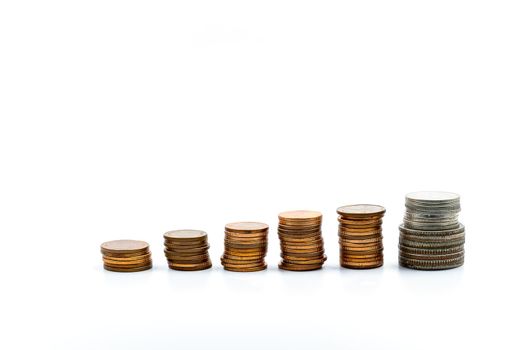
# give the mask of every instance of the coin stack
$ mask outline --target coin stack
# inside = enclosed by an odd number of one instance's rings
[[[278,265],[280,269],[295,271],[307,271],[321,269],[327,258],[324,252],[324,245],[321,231],[322,217],[321,212],[301,210],[284,212],[279,214],[279,220],[278,233],[280,241],[282,262]]]
[[[136,272],[151,269],[152,265],[151,256],[148,243],[143,241],[131,240],[117,240],[105,242],[101,245],[101,252],[103,256],[104,269],[116,272]]]
[[[399,241],[399,264],[404,267],[421,270],[439,270],[455,268],[464,264],[465,227],[457,221],[460,210],[460,196],[454,193],[444,192],[415,192],[406,195],[405,202],[406,210],[403,223],[399,227],[400,232]]]
[[[191,230],[186,229],[182,230],[177,230],[166,232],[164,235],[164,245],[165,247],[164,252],[167,259],[169,268],[174,270],[187,271],[194,271],[207,269],[211,267],[212,265],[208,252],[209,246],[206,232],[198,230]]]
[[[221,262],[225,270],[237,272],[252,272],[264,270],[267,266],[265,259],[268,243],[268,225],[263,223],[255,222],[236,222],[225,225],[224,253],[221,258]]]
[[[368,269],[383,266],[382,222],[382,218],[385,212],[385,208],[379,205],[360,204],[343,206],[337,209],[339,224],[340,264],[344,268],[361,269]]]

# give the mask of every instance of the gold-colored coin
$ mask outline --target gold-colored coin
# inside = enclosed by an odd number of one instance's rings
[[[280,220],[287,221],[302,221],[317,220],[321,220],[322,218],[322,213],[316,211],[302,210],[297,210],[295,211],[291,211],[281,212],[278,216]]]

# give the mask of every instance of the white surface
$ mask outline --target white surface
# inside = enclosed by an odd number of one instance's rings
[[[525,14],[523,1],[159,1],[4,1],[0,3],[0,231],[2,235],[1,349],[298,349],[410,349],[523,348],[523,201],[523,128],[525,85]],[[465,268],[442,272],[418,272],[397,268],[397,225],[402,221],[404,194],[419,190],[445,190],[460,193],[463,210],[459,218],[467,228]],[[384,223],[385,268],[355,272],[338,268],[336,207],[362,201],[387,207]],[[322,210],[328,260],[322,272],[289,273],[276,270],[279,249],[275,229],[278,211],[296,209]],[[271,224],[269,271],[249,274],[226,273],[219,268],[224,223],[239,220],[257,220]],[[162,253],[162,233],[177,228],[205,229],[210,235],[214,270],[194,273],[168,271]],[[152,271],[125,275],[102,271],[99,243],[118,238],[144,239],[151,243],[155,267]]]

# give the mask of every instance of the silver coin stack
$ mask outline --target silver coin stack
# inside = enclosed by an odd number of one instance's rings
[[[465,227],[457,221],[460,210],[460,198],[458,194],[446,192],[414,192],[406,195],[405,202],[406,210],[403,223],[399,227],[400,232],[399,241],[399,264],[404,267],[421,270],[439,270],[455,268],[464,264]]]

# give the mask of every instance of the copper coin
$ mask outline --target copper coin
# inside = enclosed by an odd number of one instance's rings
[[[264,259],[266,255],[264,254],[255,255],[249,256],[241,256],[228,254],[224,253],[221,257],[225,258],[225,259],[242,261],[259,260]]]
[[[317,259],[306,260],[298,259],[294,259],[293,257],[289,257],[285,258],[283,256],[282,262],[286,264],[310,265],[323,264],[327,259],[326,255],[324,255]]]
[[[180,268],[202,268],[207,266],[211,264],[210,263],[209,261],[198,263],[175,263],[170,261],[169,264],[169,266]]]
[[[152,265],[151,264],[145,266],[133,268],[121,268],[108,266],[104,265],[104,269],[109,271],[118,272],[135,272],[144,271],[152,268]]]
[[[383,261],[377,261],[375,262],[357,263],[351,262],[353,263],[341,262],[340,264],[342,267],[352,269],[367,269],[378,268],[382,266],[383,265]]]
[[[165,240],[164,244],[167,245],[179,247],[196,247],[205,246],[209,244],[207,238],[203,240],[182,241],[166,240]]]
[[[225,234],[228,238],[233,239],[267,239],[268,235],[268,231],[267,231],[260,233],[242,233],[225,231]]]
[[[249,268],[237,268],[228,266],[224,266],[224,270],[230,271],[233,272],[255,272],[264,270],[268,267],[267,266],[266,264],[259,267]]]
[[[140,268],[146,266],[151,266],[152,264],[151,260],[150,262],[147,262],[140,264],[126,265],[112,264],[104,262],[103,266],[105,267],[103,268],[122,269],[131,269]]]
[[[110,241],[102,243],[100,248],[102,253],[120,253],[127,254],[132,253],[145,252],[149,250],[149,246],[147,242],[136,240],[113,240],[115,241]]]
[[[120,260],[116,260],[109,258],[103,257],[103,262],[106,263],[116,265],[124,265],[143,264],[147,262],[151,262],[151,257],[141,258],[142,259],[128,260],[123,260],[125,261]]]
[[[207,238],[207,233],[200,230],[185,229],[181,230],[175,230],[167,232],[164,234],[164,238],[168,240],[187,241],[195,240],[199,241]]]
[[[322,213],[316,211],[302,210],[298,210],[294,211],[290,211],[282,212],[278,215],[279,219],[291,221],[295,221],[314,220],[316,219],[319,220],[322,218]]]
[[[169,263],[168,266],[171,269],[181,271],[198,271],[208,269],[212,267],[212,265],[211,260],[207,262],[194,264],[175,264]]]
[[[232,232],[245,233],[250,233],[263,232],[267,231],[269,228],[268,224],[258,222],[236,222],[232,223],[229,223],[225,225],[225,230]]]
[[[136,255],[132,256],[121,257],[120,255],[112,256],[114,255],[103,255],[103,259],[104,258],[117,261],[129,261],[142,260],[147,258],[151,258],[151,253],[149,252],[145,254]]]
[[[288,264],[284,262],[282,262],[277,266],[281,269],[291,271],[308,271],[317,270],[322,268],[322,264],[306,265],[292,264]]]
[[[184,247],[168,245],[165,245],[165,250],[176,253],[194,253],[205,252],[209,249],[210,245],[208,244],[209,245],[194,248],[192,247],[187,247],[189,248]]]

